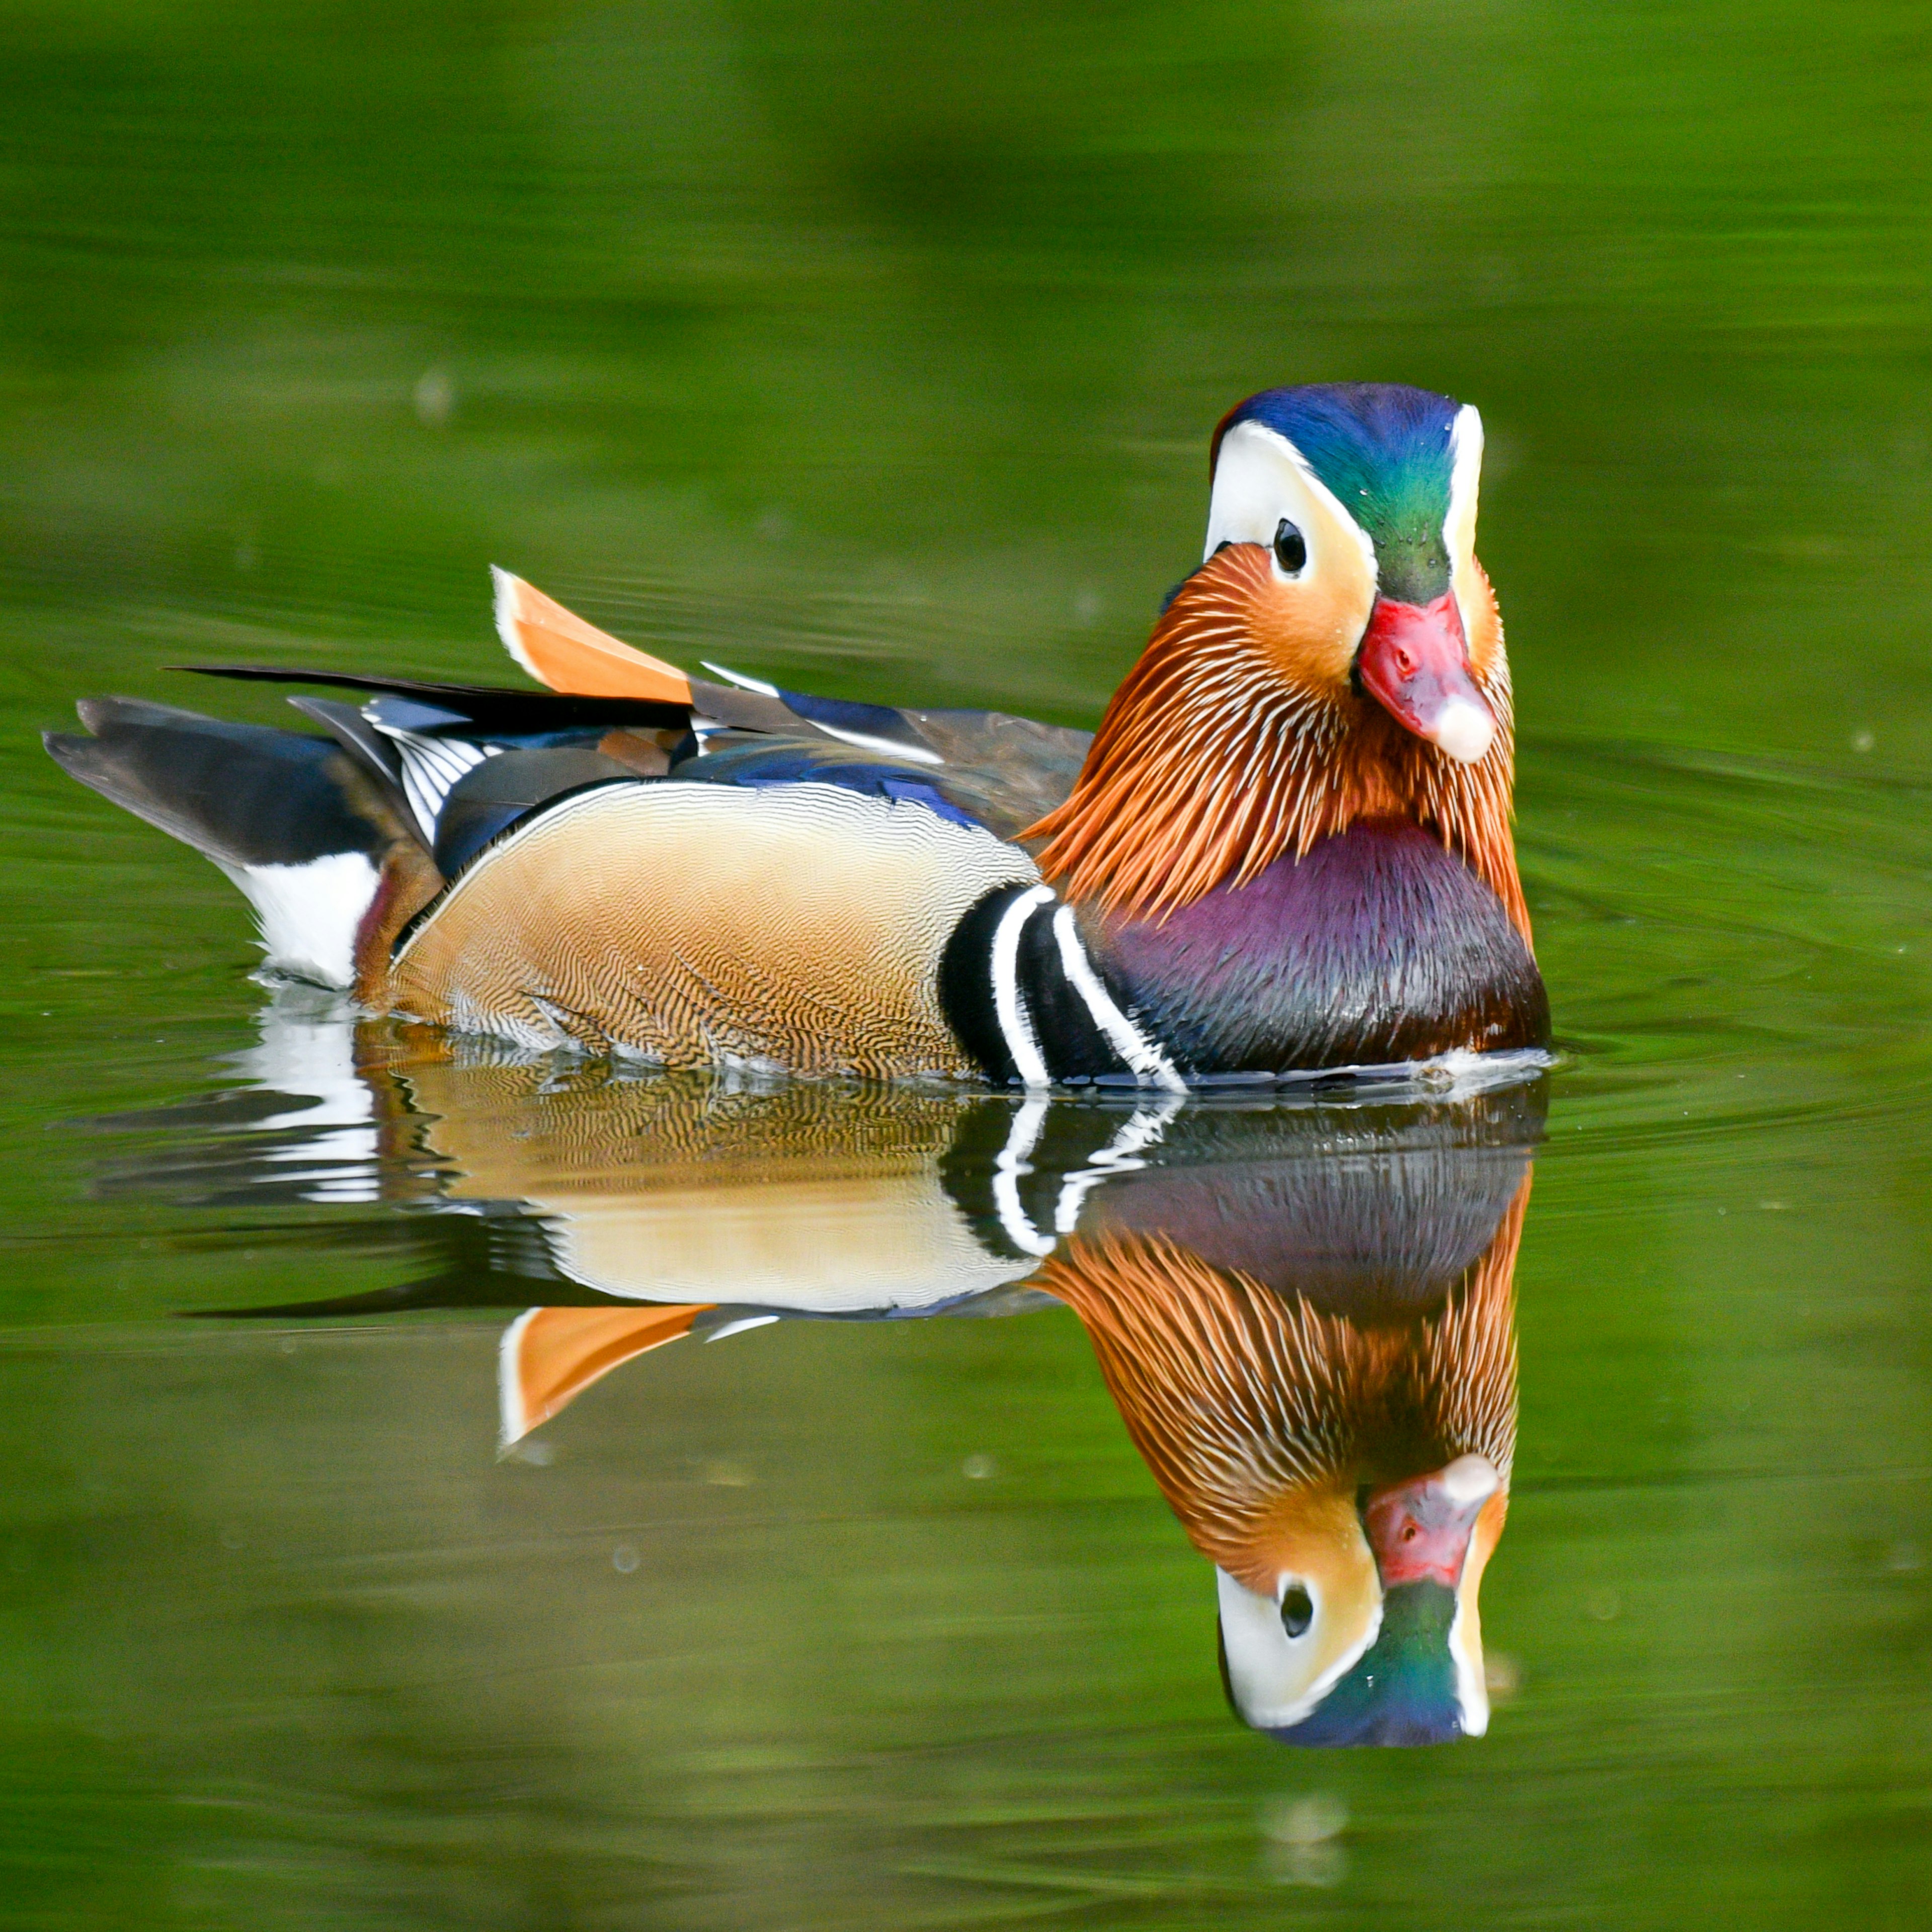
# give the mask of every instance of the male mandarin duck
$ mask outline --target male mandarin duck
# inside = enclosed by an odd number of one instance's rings
[[[815,1074],[970,1076],[1032,1087],[1095,1081],[1180,1089],[1197,1080],[1394,1064],[1544,1046],[1549,1018],[1513,852],[1510,686],[1496,602],[1473,550],[1482,432],[1474,409],[1406,386],[1337,384],[1266,390],[1232,410],[1214,434],[1205,560],[1174,592],[1094,737],[996,712],[912,710],[812,698],[728,673],[700,680],[603,634],[516,579],[498,573],[498,626],[512,654],[549,692],[238,667],[194,667],[214,675],[337,686],[370,694],[362,705],[294,698],[328,737],[237,724],[123,698],[81,704],[93,736],[47,738],[66,770],[212,858],[254,902],[271,968],[344,988],[366,1008],[550,1050],[576,1047],[680,1066],[725,1063]]]

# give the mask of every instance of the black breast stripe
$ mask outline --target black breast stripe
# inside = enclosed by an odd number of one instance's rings
[[[1101,1080],[1136,1082],[1148,1079],[1151,1065],[1167,1066],[1157,1047],[1133,1037],[1138,1067],[1124,1055],[1117,1035],[1128,1025],[1081,950],[1074,962],[1084,987],[1068,971],[1067,949],[1055,920],[1064,908],[1045,888],[1012,885],[987,894],[958,922],[941,956],[938,978],[941,1008],[955,1034],[991,1079],[1000,1084],[1024,1084],[1042,1070],[1054,1082]],[[1180,1084],[1168,1070],[1161,1084]]]
[[[1028,887],[1016,885],[994,890],[981,898],[958,923],[944,950],[939,965],[938,988],[942,1011],[956,1036],[990,1079],[999,1084],[1013,1084],[1020,1076],[1013,1052],[999,1021],[992,968],[992,956],[995,935],[1004,916]]]
[[[1132,1070],[1100,1030],[1084,998],[1068,980],[1053,922],[1059,903],[1056,898],[1036,907],[1022,930],[1016,960],[1018,983],[1051,1076],[1057,1081],[1127,1073]]]

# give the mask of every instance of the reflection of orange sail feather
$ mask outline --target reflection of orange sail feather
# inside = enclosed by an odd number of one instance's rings
[[[502,1438],[506,1447],[560,1412],[592,1383],[622,1364],[687,1334],[704,1306],[670,1304],[639,1310],[608,1306],[538,1308],[530,1311],[506,1331],[502,1343]]]

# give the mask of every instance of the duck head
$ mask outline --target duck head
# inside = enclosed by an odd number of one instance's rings
[[[1490,884],[1527,935],[1510,832],[1513,735],[1509,677],[1497,602],[1474,551],[1483,428],[1475,408],[1400,385],[1311,385],[1262,391],[1230,411],[1214,434],[1205,560],[1172,596],[1139,662],[1114,696],[1071,798],[1037,826],[1042,872],[1067,894],[1114,910],[1162,918],[1228,880],[1242,884],[1270,863],[1365,818],[1408,820],[1437,834]]]
[[[1225,418],[1214,438],[1206,563],[1226,548],[1246,547],[1256,554],[1227,566],[1246,574],[1256,638],[1285,681],[1340,701],[1366,695],[1405,729],[1462,764],[1476,764],[1489,753],[1499,727],[1486,685],[1492,678],[1502,640],[1495,599],[1473,551],[1483,432],[1478,411],[1430,392],[1394,386],[1363,385],[1275,389],[1250,398]]]

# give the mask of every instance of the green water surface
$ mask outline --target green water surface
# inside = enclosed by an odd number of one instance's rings
[[[1104,1927],[1922,1927],[1932,1913],[1932,1173],[1924,1132],[1932,932],[1932,20],[1906,4],[1207,4],[358,0],[15,0],[0,10],[0,1924],[10,1928]],[[543,1460],[496,1456],[497,1310],[319,1322],[187,1322],[181,1312],[368,1293],[420,1274],[421,1220],[385,1201],[208,1180],[206,1136],[178,1103],[238,1088],[263,1005],[244,910],[212,867],[61,777],[36,740],[101,690],[286,718],[273,697],[191,687],[164,666],[209,656],[476,680],[508,676],[488,623],[486,566],[502,563],[640,645],[844,695],[1003,706],[1090,724],[1199,543],[1208,434],[1232,402],[1268,382],[1360,377],[1413,381],[1480,404],[1490,430],[1480,545],[1505,611],[1518,697],[1522,866],[1562,1046],[1517,1276],[1522,1409],[1510,1522],[1483,1589],[1498,1700],[1487,1738],[1423,1752],[1287,1753],[1232,1721],[1214,1678],[1213,1586],[1132,1450],[1072,1317],[781,1325],[634,1364],[550,1425]]]

